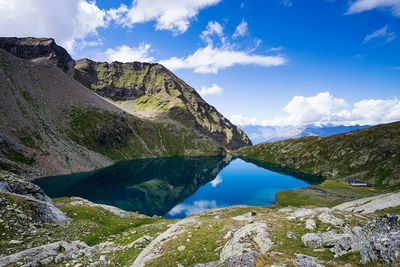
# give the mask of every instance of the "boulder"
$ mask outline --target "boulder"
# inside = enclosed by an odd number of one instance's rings
[[[268,225],[264,223],[257,222],[250,224],[244,226],[235,232],[231,240],[228,241],[223,248],[220,257],[220,261],[223,262],[227,261],[227,259],[233,256],[241,256],[248,252],[257,251],[255,252],[265,253],[270,249],[273,244],[270,238],[269,229]]]
[[[49,265],[53,263],[58,264],[62,262],[62,261],[76,259],[80,257],[92,254],[96,249],[96,247],[89,247],[84,243],[80,241],[76,241],[68,242],[60,241],[58,242],[52,243],[24,250],[20,252],[1,258],[0,259],[0,266],[13,265],[19,265],[24,264],[24,266],[36,266]]]
[[[293,260],[293,264],[296,266],[303,267],[323,267],[326,265],[323,265],[323,261],[320,261],[318,258],[302,254],[296,254],[296,259]]]
[[[318,216],[318,220],[322,222],[322,223],[329,224],[335,226],[341,226],[345,223],[344,222],[342,219],[338,218],[337,217],[333,215],[331,211],[324,211]]]
[[[312,230],[316,229],[317,225],[316,227],[316,223],[314,219],[310,218],[311,219],[307,219],[305,223],[305,225],[306,229],[311,230]]]

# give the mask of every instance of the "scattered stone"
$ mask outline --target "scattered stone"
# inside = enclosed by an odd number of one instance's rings
[[[287,235],[287,238],[291,239],[295,239],[296,237],[295,233],[294,233],[290,231],[288,231],[286,237]]]
[[[232,231],[228,231],[224,237],[224,239],[228,239],[232,237]]]
[[[307,219],[305,223],[305,228],[309,230],[313,230],[316,229],[317,225],[316,227],[316,223],[314,219],[310,218],[311,219]]]
[[[325,262],[319,260],[318,258],[302,254],[296,254],[296,259],[293,260],[293,264],[300,267],[323,267],[326,265],[322,264]]]
[[[342,219],[338,218],[337,217],[333,215],[331,211],[324,211],[318,216],[318,220],[322,222],[322,223],[329,224],[335,226],[341,226],[345,223],[344,222]]]
[[[180,252],[184,251],[186,247],[184,246],[180,246],[176,249]]]
[[[322,212],[331,210],[328,208],[299,208],[295,210],[293,211],[295,212],[291,213],[292,218],[293,217],[298,218],[302,218],[315,215],[316,214]]]

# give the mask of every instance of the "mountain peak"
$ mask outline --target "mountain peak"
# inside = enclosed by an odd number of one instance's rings
[[[57,66],[66,72],[70,69],[70,65],[73,61],[72,57],[68,53],[65,49],[60,46],[58,46],[53,38],[38,38],[28,37],[24,38],[10,37],[0,37],[0,48],[17,57],[23,59],[29,59],[46,58],[50,60],[55,62]]]

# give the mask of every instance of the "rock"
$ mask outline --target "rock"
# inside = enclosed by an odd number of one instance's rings
[[[339,243],[340,242],[344,242],[343,239],[347,239],[349,240],[351,239],[351,235],[346,233],[340,234],[342,233],[337,233],[334,231],[328,231],[330,232],[320,233],[308,233],[302,236],[301,239],[303,243],[304,246],[317,249],[320,248],[331,248],[335,246],[335,244]]]
[[[312,230],[316,229],[316,223],[314,219],[310,218],[311,219],[307,219],[305,223],[305,228],[309,230]]]
[[[392,207],[400,206],[400,192],[394,192],[396,193],[391,193],[370,197],[356,200],[344,203],[337,206],[333,207],[333,210],[338,210],[351,212],[365,214],[373,213],[376,211],[386,209]]]
[[[257,213],[249,212],[248,213],[241,215],[233,217],[232,219],[238,221],[242,221],[253,222],[255,218],[257,215]]]
[[[329,224],[335,226],[341,226],[345,223],[344,222],[342,219],[338,218],[337,217],[333,215],[331,211],[325,211],[318,216],[318,221],[319,219],[322,223]]]
[[[187,226],[194,226],[200,223],[196,219],[192,218],[187,218],[182,220],[181,220],[174,224],[170,226],[170,228],[161,234],[156,238],[147,246],[143,250],[134,261],[134,263],[130,266],[135,267],[140,267],[145,266],[146,262],[157,258],[162,255],[163,249],[163,245],[169,241],[173,240],[175,238],[186,231]]]
[[[88,200],[78,197],[72,197],[73,201],[69,203],[71,204],[69,205],[78,206],[88,206],[101,208],[119,217],[126,217],[128,216],[128,212],[126,211],[113,206],[101,204],[94,203]]]
[[[106,257],[103,255],[101,255],[99,259],[99,263],[103,265],[106,265],[107,264]]]
[[[265,253],[270,249],[273,244],[270,238],[270,235],[268,231],[268,224],[258,222],[250,224],[244,226],[235,232],[231,240],[228,241],[223,248],[220,257],[220,262],[225,262],[229,258],[233,256],[241,256],[245,253],[255,251],[261,253]]]
[[[143,236],[137,239],[125,247],[128,249],[135,248],[141,246],[145,243],[151,240],[152,238],[150,236],[144,235],[146,236]]]
[[[331,209],[327,208],[313,208],[315,209],[307,208],[299,208],[295,210],[291,213],[292,218],[293,217],[298,218],[302,218],[314,215],[321,212],[328,211]]]
[[[400,263],[400,215],[390,215],[380,216],[376,220],[369,223],[361,229],[359,228],[353,229],[354,239],[354,249],[359,249],[363,263],[374,262],[382,262],[386,264]]]
[[[325,262],[319,260],[318,258],[302,254],[296,254],[296,259],[293,260],[293,264],[300,267],[323,267],[326,265],[322,264]]]
[[[184,251],[186,247],[184,246],[180,246],[176,249],[180,252]]]
[[[72,260],[80,257],[85,255],[89,255],[96,250],[96,248],[87,246],[85,243],[78,241],[67,242],[63,241],[52,243],[41,246],[28,249],[22,251],[2,258],[0,258],[0,266],[11,265],[21,265],[22,262],[26,266],[39,266],[42,264],[59,263],[64,260]]]
[[[228,231],[224,237],[224,239],[228,239],[231,238],[232,234],[232,231]]]
[[[287,235],[287,238],[291,239],[295,239],[296,237],[296,236],[293,232],[289,231],[288,230],[286,237]]]
[[[226,259],[226,261],[225,266],[230,267],[252,267],[256,266],[256,262],[257,258],[261,255],[257,252],[251,251],[252,252],[247,252],[242,255],[238,255],[232,256]]]
[[[12,244],[20,244],[24,242],[20,240],[19,240],[12,240],[7,243]]]

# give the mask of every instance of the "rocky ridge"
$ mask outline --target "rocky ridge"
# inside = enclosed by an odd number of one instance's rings
[[[343,180],[350,176],[366,181],[370,185],[381,188],[388,188],[397,189],[400,183],[400,152],[400,122],[384,124],[365,129],[323,138],[319,137],[306,137],[271,143],[263,143],[247,148],[242,148],[235,152],[235,155],[259,162],[267,163],[280,166],[310,174],[330,179]]]

